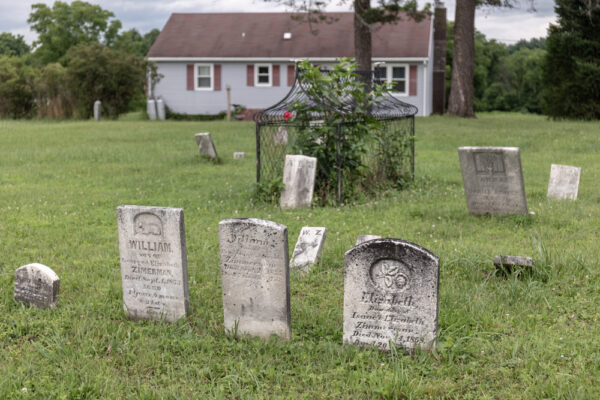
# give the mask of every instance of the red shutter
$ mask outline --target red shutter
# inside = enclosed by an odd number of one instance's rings
[[[250,65],[247,65],[247,86],[254,86],[254,65]]]
[[[221,65],[216,63],[213,67],[214,73],[214,83],[213,88],[216,92],[221,90]]]
[[[192,64],[187,64],[187,90],[192,91],[190,90],[194,90],[194,65]]]
[[[410,67],[409,80],[409,95],[412,96],[416,96],[417,94],[417,81],[418,75],[417,66],[415,65],[411,65]]]
[[[274,65],[272,66],[273,72],[273,86],[280,86],[280,65]]]
[[[293,86],[295,79],[295,66],[293,65],[288,65],[287,70],[287,85],[289,86]]]

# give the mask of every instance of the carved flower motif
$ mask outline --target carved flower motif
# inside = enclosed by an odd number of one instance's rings
[[[405,274],[401,272],[399,266],[388,262],[383,262],[379,264],[379,268],[375,268],[372,276],[377,285],[385,289],[392,290],[403,289],[408,283],[408,278]]]

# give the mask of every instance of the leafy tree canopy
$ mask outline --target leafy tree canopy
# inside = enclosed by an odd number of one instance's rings
[[[32,30],[38,33],[38,40],[33,44],[37,47],[35,51],[37,60],[43,64],[60,61],[64,62],[67,51],[73,46],[84,43],[103,43],[109,46],[115,41],[122,22],[114,18],[114,13],[83,1],[74,1],[70,4],[60,1],[56,1],[51,8],[42,3],[32,4],[32,11],[28,19]]]
[[[112,48],[140,56],[146,56],[152,45],[160,33],[160,29],[154,29],[143,35],[134,28],[123,32],[117,37],[112,46]]]
[[[10,33],[2,32],[4,33],[0,33],[0,56],[21,56],[30,53],[30,48],[24,40],[23,35],[14,35]]]

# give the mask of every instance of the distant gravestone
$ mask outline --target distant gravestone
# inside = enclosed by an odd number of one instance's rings
[[[355,246],[357,246],[362,243],[370,240],[377,239],[381,238],[381,236],[373,235],[359,235],[356,240]]]
[[[285,339],[291,338],[290,318],[289,270],[288,257],[288,244],[287,227],[270,221],[255,219],[230,219],[219,222],[220,262],[222,281],[224,316],[225,329],[232,334],[247,334],[267,339],[273,334]]]
[[[245,157],[245,153],[243,152],[234,152],[233,154],[233,158],[236,159],[243,159]]]
[[[101,115],[101,101],[97,100],[94,103],[93,108],[93,112],[94,118],[97,122],[100,119]]]
[[[277,130],[274,132],[273,139],[275,144],[278,145],[287,145],[288,143],[288,133],[287,128],[283,126],[279,126]]]
[[[310,206],[312,200],[316,174],[317,158],[299,155],[286,155],[283,176],[284,189],[281,195],[280,202],[280,206],[285,209],[304,207]]]
[[[151,99],[148,99],[147,102],[147,113],[149,120],[156,120],[157,116],[156,108],[156,104],[155,100]]]
[[[199,151],[201,155],[211,158],[217,158],[217,153],[213,142],[210,133],[207,132],[203,133],[199,133],[195,134],[195,139],[198,146]]]
[[[56,273],[50,268],[44,265],[37,263],[33,263],[18,268],[15,273],[14,286],[14,296],[15,300],[27,303],[34,306],[42,308],[55,308],[57,304],[58,300],[60,281]]]
[[[573,200],[577,199],[581,168],[577,167],[563,165],[551,164],[550,178],[547,193],[547,197],[554,199],[561,200],[566,199]]]
[[[189,298],[184,220],[183,209],[124,205],[117,207],[118,230],[124,305],[125,312],[133,319],[163,320],[173,322],[187,315],[189,308]]]
[[[494,256],[494,264],[497,269],[507,272],[511,272],[517,267],[533,268],[533,263],[532,258],[528,257],[518,256]]]
[[[289,266],[303,269],[307,269],[311,265],[316,264],[321,254],[326,237],[327,231],[326,227],[303,227],[298,238]]]
[[[519,149],[514,147],[459,147],[458,150],[467,205],[470,214],[479,215],[488,213],[492,215],[524,214],[528,213]]]
[[[373,345],[383,350],[390,350],[389,341],[404,348],[406,352],[419,348],[428,350],[434,348],[438,325],[439,258],[422,247],[413,243],[397,239],[378,239],[366,242],[349,250],[345,255],[343,333],[343,342],[358,345]]]
[[[160,120],[164,120],[166,119],[166,115],[165,104],[163,100],[159,98],[159,99],[156,100],[156,106],[157,118]]]

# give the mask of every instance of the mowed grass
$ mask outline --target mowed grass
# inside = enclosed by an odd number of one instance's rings
[[[598,245],[600,212],[600,124],[596,122],[552,122],[542,117],[513,114],[482,114],[475,121],[442,117],[419,118],[416,122],[416,179],[410,188],[339,208],[318,208],[289,211],[251,201],[256,166],[253,123],[120,121],[114,122],[0,122],[0,399],[80,399],[295,398],[586,399],[600,399],[600,249]],[[342,345],[343,257],[360,233],[407,239],[425,247],[440,257],[439,333],[437,351],[409,356]],[[302,226],[326,226],[329,231],[321,262],[307,275],[291,273],[292,340],[233,339],[224,335],[217,230],[219,220],[235,217],[253,217],[273,220],[289,227],[290,253]],[[190,316],[174,324],[129,321],[123,311],[115,208],[122,203],[184,208],[191,308]],[[477,217],[467,214],[457,151],[461,145],[520,146],[528,203],[535,216]],[[32,261],[51,266],[61,278],[60,305],[52,311],[28,307],[13,301],[13,270]],[[578,201],[557,202],[545,199],[551,162],[583,167]],[[494,274],[493,256],[503,254],[534,257],[535,272],[504,277]],[[216,165],[199,157],[193,133],[210,131],[223,162]],[[246,159],[232,160],[233,151],[245,151]]]

